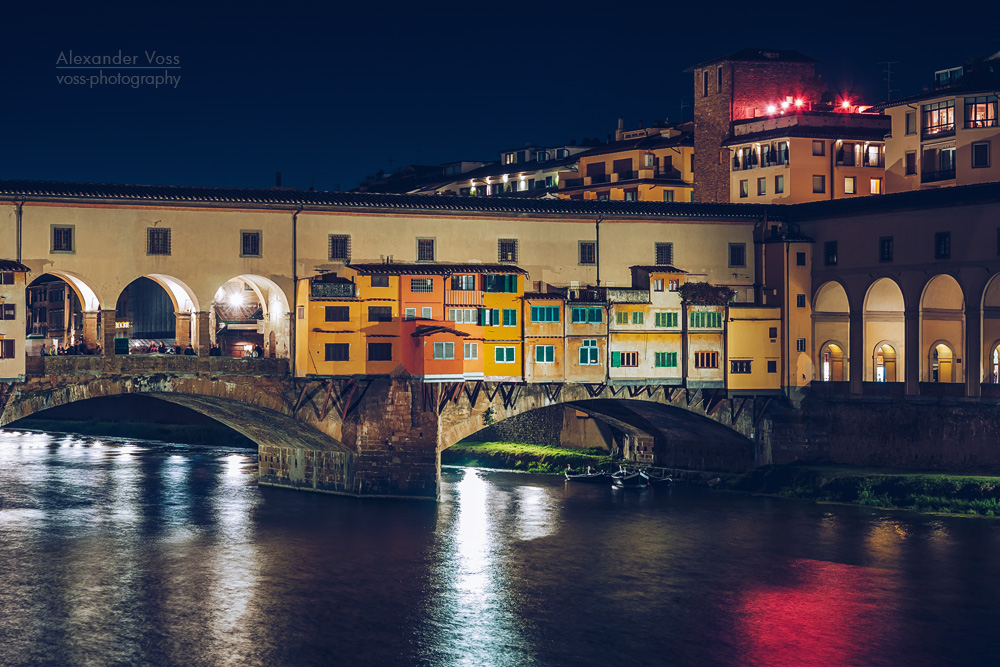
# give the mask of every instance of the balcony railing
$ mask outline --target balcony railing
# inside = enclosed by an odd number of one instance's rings
[[[947,124],[928,127],[923,127],[921,135],[923,140],[930,139],[946,138],[955,135],[955,123],[949,123]]]
[[[610,177],[606,174],[601,174],[595,175],[589,177],[591,180],[591,184],[598,184],[603,183],[610,182]]]
[[[638,176],[637,172],[633,171],[625,171],[621,172],[616,172],[618,177],[617,180],[620,181],[632,180],[637,178]]]
[[[921,182],[926,183],[955,179],[956,175],[955,167],[934,171],[924,171],[921,175]]]
[[[454,290],[446,289],[445,294],[445,304],[449,306],[482,306],[484,302],[483,292],[479,290]]]
[[[584,178],[576,178],[572,179],[565,179],[561,181],[564,187],[568,188],[573,187],[578,187],[583,186],[584,182]]]

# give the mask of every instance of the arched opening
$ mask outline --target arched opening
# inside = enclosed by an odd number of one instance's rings
[[[209,315],[212,347],[212,355],[246,357],[288,357],[290,352],[289,339],[290,328],[288,300],[283,291],[272,281],[264,277],[246,274],[234,277],[219,287],[212,299],[212,309]]]
[[[989,370],[981,375],[980,382],[987,382],[991,384],[1000,384],[1000,370],[997,366],[995,359],[1000,341],[1000,280],[1000,276],[995,275],[990,280],[983,292],[982,303],[982,340],[984,344],[984,359],[981,368]],[[992,346],[985,345],[990,341],[994,341]]]
[[[27,287],[26,302],[26,356],[39,356],[43,354],[92,354],[98,351],[101,338],[100,303],[95,292],[80,278],[66,273],[45,273],[32,281]]]
[[[115,339],[116,353],[158,353],[195,354],[192,337],[192,316],[197,307],[195,297],[189,288],[175,278],[159,274],[137,277],[123,289],[116,302],[115,317],[116,334]]]
[[[896,369],[897,362],[895,348],[887,343],[883,343],[876,347],[873,361],[875,382],[897,382]]]
[[[929,359],[930,382],[954,382],[954,354],[952,348],[947,344],[943,342],[939,342],[931,347]]]
[[[848,380],[845,364],[845,357],[844,348],[841,344],[834,342],[828,342],[822,346],[819,359],[820,363],[821,375],[820,380],[826,382],[843,382]]]
[[[989,355],[989,362],[988,366],[990,370],[988,379],[990,384],[1000,384],[1000,342],[991,348]]]
[[[901,288],[890,278],[880,278],[870,286],[865,298],[864,313],[864,329],[865,349],[873,351],[865,359],[866,368],[863,377],[878,382],[904,382],[902,370],[906,351],[903,343],[905,339],[904,300]]]
[[[830,341],[850,341],[850,311],[848,297],[843,286],[836,282],[827,282],[818,289],[814,298],[813,320],[815,339]],[[847,346],[840,342],[830,342],[820,348],[818,369],[820,369],[818,380],[830,382],[848,381],[849,377],[848,361],[849,355]]]
[[[925,355],[922,361],[921,377],[922,381],[948,383],[961,381],[963,374],[958,366],[959,360],[964,357],[962,343],[965,339],[964,295],[961,287],[953,276],[942,274],[934,277],[927,282],[921,297],[920,314],[921,340],[927,345]]]

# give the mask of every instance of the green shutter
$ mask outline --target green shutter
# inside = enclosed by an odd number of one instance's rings
[[[612,360],[611,367],[621,367],[621,353],[618,351],[612,351]]]
[[[588,322],[594,323],[598,323],[602,322],[602,308],[589,308]]]
[[[589,358],[589,353],[588,352],[589,348],[585,347],[581,347],[579,351],[579,365],[587,365]]]
[[[506,347],[506,362],[513,362],[515,359],[515,354],[514,347]]]
[[[500,326],[501,324],[500,313],[500,309],[491,309],[491,326]]]
[[[589,348],[590,354],[590,364],[599,364],[598,355],[598,348],[596,347]]]
[[[545,362],[554,362],[554,346],[545,346]]]
[[[537,345],[535,347],[535,361],[538,362],[544,361],[544,353],[543,346]]]

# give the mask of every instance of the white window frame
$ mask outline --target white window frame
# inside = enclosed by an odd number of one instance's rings
[[[433,359],[438,360],[450,360],[454,359],[454,342],[449,341],[433,342]]]
[[[514,346],[494,346],[494,359],[495,363],[516,363],[516,354]],[[509,349],[511,358],[507,360],[507,352]],[[502,352],[504,359],[498,359]]]
[[[478,342],[464,342],[463,346],[464,360],[478,360],[478,349],[479,347]]]
[[[404,320],[416,320],[416,308],[404,308]]]

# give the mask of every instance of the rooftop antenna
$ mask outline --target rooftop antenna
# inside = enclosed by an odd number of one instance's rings
[[[886,61],[878,63],[884,66],[883,72],[887,87],[887,96],[886,101],[891,101],[891,97],[893,90],[891,86],[891,78],[892,74],[891,67],[894,64],[898,64],[898,61]]]

